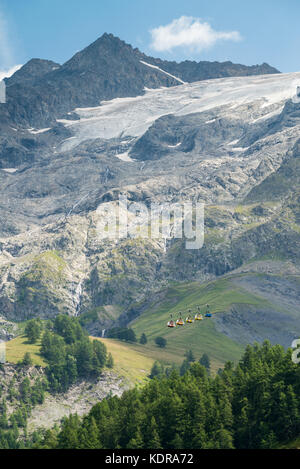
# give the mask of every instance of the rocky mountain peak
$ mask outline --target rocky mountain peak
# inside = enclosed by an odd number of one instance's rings
[[[74,55],[70,60],[65,63],[63,67],[65,70],[92,69],[94,70],[99,68],[103,69],[104,65],[108,66],[112,63],[128,61],[132,62],[137,60],[135,53],[131,45],[127,44],[117,37],[112,34],[104,33],[103,35],[90,45]]]
[[[52,72],[60,68],[60,64],[57,63],[50,60],[45,60],[37,58],[33,58],[17,71],[13,76],[6,80],[7,85],[12,85],[20,83],[24,84],[26,82],[34,80],[40,78],[48,73]]]

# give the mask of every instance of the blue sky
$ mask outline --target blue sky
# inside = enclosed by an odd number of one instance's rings
[[[110,32],[150,55],[177,61],[184,59],[222,61],[229,60],[249,65],[267,62],[285,72],[300,71],[300,0],[127,0],[0,0],[0,70],[5,70],[17,64],[22,64],[34,57],[49,59],[62,63],[78,51],[91,43],[105,32]]]

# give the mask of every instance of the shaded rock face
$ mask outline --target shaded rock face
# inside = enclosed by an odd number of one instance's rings
[[[150,160],[159,159],[167,155],[179,152],[188,154],[192,152],[199,154],[210,154],[212,159],[215,156],[221,156],[222,152],[220,148],[224,141],[230,141],[231,138],[243,136],[247,129],[248,125],[238,119],[222,118],[217,118],[208,127],[206,117],[198,113],[183,117],[170,115],[157,120],[151,127],[135,144],[130,152],[130,156],[134,159],[139,160]]]
[[[97,334],[114,324],[126,325],[139,314],[145,301],[157,297],[159,291],[171,281],[193,281],[204,282],[235,273],[239,276],[257,270],[260,262],[280,279],[278,269],[284,273],[292,265],[290,276],[297,279],[300,253],[299,176],[299,119],[300,105],[295,98],[294,84],[299,74],[282,75],[266,65],[249,69],[231,64],[198,64],[187,62],[175,64],[148,58],[119,39],[107,34],[61,66],[49,61],[32,60],[8,81],[8,104],[0,107],[0,174],[1,190],[0,217],[0,311],[9,320],[21,320],[37,316],[49,318],[60,312],[83,316]],[[205,202],[205,243],[200,250],[186,250],[185,240],[136,238],[104,239],[99,230],[99,207],[105,206],[112,212],[120,195],[126,195],[129,203],[142,202],[149,208],[152,203]],[[231,313],[220,326],[229,335],[227,321],[231,322],[238,338],[239,320]],[[248,336],[262,337],[265,329],[256,330],[251,326]],[[286,333],[289,339],[293,322],[289,312]],[[223,79],[192,82],[198,80],[231,75]],[[263,308],[264,313],[269,318],[272,310]],[[133,227],[132,214],[128,208],[128,216]],[[162,70],[145,65],[141,61],[154,65]],[[179,79],[190,83],[180,85]],[[236,75],[251,75],[237,79]],[[255,77],[258,72],[267,75]]]
[[[59,68],[60,66],[59,64],[52,61],[39,59],[32,59],[28,62],[19,70],[11,77],[5,80],[7,86],[11,86],[17,84],[23,85],[25,82],[34,81],[40,78],[48,73],[50,73]]]
[[[268,338],[272,344],[280,344],[289,349],[294,339],[297,337],[297,328],[299,331],[299,321],[296,319],[286,314],[278,312],[273,309],[263,308],[254,308],[248,305],[237,305],[229,312],[221,313],[216,320],[216,329],[237,342],[246,345],[256,342],[261,343]]]
[[[237,304],[232,307],[230,311],[219,315],[215,319],[217,329],[238,342],[245,344],[257,342],[262,342],[267,338],[274,344],[278,343],[282,344],[286,348],[290,347],[294,339],[298,338],[300,326],[300,318],[299,312],[300,295],[299,284],[297,278],[287,274],[284,278],[273,271],[272,274],[267,274],[258,276],[251,273],[233,277],[232,281],[235,285],[243,287],[246,291],[262,297],[269,303],[255,307],[247,305]]]
[[[10,340],[17,334],[18,330],[18,328],[16,324],[8,321],[0,316],[0,342],[2,341],[6,341]]]
[[[287,155],[282,164],[275,172],[270,175],[259,185],[250,191],[250,192],[247,196],[247,201],[255,201],[267,199],[276,200],[281,200],[289,194],[298,193],[300,189],[300,140],[298,140],[295,145]],[[296,198],[294,207],[297,211],[297,203],[298,199]]]
[[[198,62],[186,60],[186,61],[180,63],[167,61],[146,56],[141,54],[144,60],[151,64],[155,65],[186,82],[191,83],[197,81],[218,78],[222,78],[234,76],[249,76],[254,75],[275,74],[280,73],[277,69],[265,63],[261,64],[262,65],[247,66],[239,64],[234,64],[230,61],[219,63],[221,62],[212,62],[204,61]]]

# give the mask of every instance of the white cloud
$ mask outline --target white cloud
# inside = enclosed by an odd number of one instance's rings
[[[152,42],[151,47],[157,51],[170,51],[175,48],[180,47],[185,47],[198,52],[213,46],[218,42],[223,40],[240,41],[242,38],[238,31],[215,31],[209,23],[205,22],[198,18],[182,16],[178,19],[176,19],[166,26],[160,26],[151,30]]]
[[[18,70],[23,66],[21,65],[16,65],[6,70],[0,70],[0,81],[1,81],[5,78],[9,78],[11,76]]]

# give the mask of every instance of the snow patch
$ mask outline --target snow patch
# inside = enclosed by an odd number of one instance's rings
[[[8,173],[14,173],[19,169],[15,168],[2,168],[2,171],[4,171]]]
[[[243,152],[249,149],[249,147],[234,147],[236,148],[232,148],[231,151],[236,152]]]
[[[50,128],[46,128],[37,130],[35,129],[34,129],[31,128],[27,130],[32,134],[39,134],[44,133],[52,129]]]
[[[182,84],[186,84],[186,82],[185,82],[179,78],[165,71],[157,66],[150,64],[141,60],[140,61],[141,63],[151,68],[155,69],[168,76],[169,76],[177,81]]]
[[[116,157],[121,160],[125,162],[135,162],[135,160],[130,157],[128,153],[129,152],[127,152],[120,154],[116,154]]]

